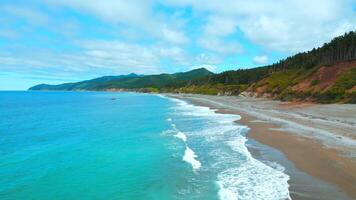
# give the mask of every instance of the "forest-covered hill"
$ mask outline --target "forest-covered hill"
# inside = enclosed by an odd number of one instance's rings
[[[181,73],[152,75],[141,76],[133,74],[122,76],[115,76],[105,77],[77,83],[70,83],[58,85],[49,85],[43,84],[32,87],[30,90],[130,90],[150,92],[170,92],[195,93],[217,95],[237,95],[243,92],[247,95],[261,96],[284,100],[300,100],[315,101],[325,103],[341,102],[346,103],[356,103],[356,32],[352,31],[341,36],[335,38],[321,47],[289,57],[271,65],[248,69],[233,70],[215,74],[203,68]]]
[[[307,52],[299,53],[271,65],[249,69],[243,69],[228,71],[194,80],[184,87],[173,89],[177,92],[194,93],[229,95],[236,95],[245,92],[244,94],[274,98],[284,100],[300,100],[315,101],[324,103],[341,102],[345,102],[356,103],[356,32],[352,31],[334,39],[328,43],[319,48],[315,48]]]
[[[98,78],[80,82],[74,83],[66,83],[57,85],[53,85],[41,84],[30,88],[30,90],[90,90],[92,91],[109,90],[130,89],[135,90],[142,89],[146,89],[149,91],[159,91],[159,89],[167,87],[181,87],[185,86],[187,82],[206,76],[214,74],[204,68],[195,69],[187,72],[183,72],[171,74],[145,75],[139,75],[133,74],[117,76],[106,76]]]

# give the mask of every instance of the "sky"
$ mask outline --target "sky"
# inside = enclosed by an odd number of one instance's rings
[[[289,56],[320,46],[334,37],[356,29],[356,0],[202,0],[4,0],[0,0],[0,90],[25,90],[34,85],[42,83],[54,84],[84,80],[107,75],[118,75],[131,73],[144,74],[172,73],[204,67],[216,73],[224,71],[261,66],[274,63]]]

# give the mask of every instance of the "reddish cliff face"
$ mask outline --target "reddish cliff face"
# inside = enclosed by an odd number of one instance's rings
[[[345,73],[354,68],[356,68],[356,60],[349,62],[343,62],[329,66],[324,66],[320,67],[317,71],[295,85],[291,87],[291,90],[298,92],[324,92],[331,88],[335,83],[339,76],[343,75]]]
[[[319,101],[323,99],[335,99],[329,102],[353,102],[356,95],[356,60],[341,62],[332,65],[316,67],[312,70],[308,71],[298,70],[288,70],[276,72],[269,75],[267,77],[256,83],[251,85],[246,91],[248,94],[259,97],[267,97],[276,98],[284,100],[294,100],[315,101]]]

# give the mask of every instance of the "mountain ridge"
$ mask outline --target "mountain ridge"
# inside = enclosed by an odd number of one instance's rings
[[[102,90],[125,89],[133,89],[152,88],[163,87],[172,85],[176,85],[180,83],[183,85],[187,81],[197,78],[214,74],[208,70],[204,68],[199,68],[186,72],[180,72],[171,74],[165,73],[158,74],[152,75],[139,75],[132,73],[127,75],[111,76],[105,76],[93,79],[72,83],[65,83],[56,85],[40,84],[29,88],[29,90],[95,90],[93,91]]]
[[[146,75],[138,77],[129,77],[115,80],[113,79],[106,80],[101,78],[84,81],[77,83],[68,83],[54,86],[41,84],[30,88],[30,90],[104,90],[116,91],[125,90],[145,92],[195,93],[199,94],[220,95],[238,95],[242,93],[246,95],[261,97],[265,97],[287,101],[310,101],[322,103],[356,103],[356,32],[352,31],[334,39],[320,47],[288,57],[270,65],[247,69],[242,69],[226,71],[221,73],[215,74],[203,68],[171,74],[166,73],[153,75]],[[91,83],[94,80],[95,84]]]

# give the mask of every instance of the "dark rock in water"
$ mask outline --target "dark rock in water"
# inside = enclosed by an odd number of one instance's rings
[[[116,98],[111,98],[111,100],[116,100]]]

